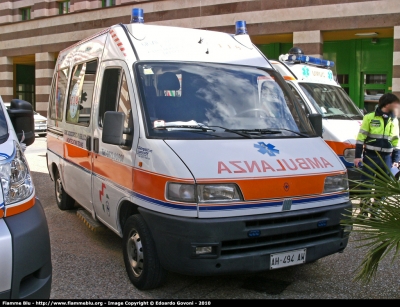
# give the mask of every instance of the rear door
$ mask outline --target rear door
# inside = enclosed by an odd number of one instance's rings
[[[101,66],[101,72],[102,70],[99,93],[100,97],[98,106],[96,106],[95,118],[93,121],[94,128],[93,151],[94,150],[92,163],[93,169],[92,185],[93,203],[97,217],[111,228],[118,231],[117,227],[118,223],[117,214],[118,206],[124,199],[128,200],[132,197],[133,177],[133,170],[135,153],[139,132],[135,127],[138,127],[138,121],[131,76],[127,65],[124,61],[116,60],[103,62]],[[125,114],[125,130],[130,131],[124,135],[125,145],[119,146],[102,143],[102,134],[104,114],[108,111],[117,111]]]
[[[98,64],[98,60],[93,60],[86,62],[78,63],[72,69],[72,74],[68,94],[65,118],[64,141],[64,160],[63,165],[64,183],[64,187],[67,193],[72,197],[81,205],[91,212],[93,211],[91,196],[91,173],[92,175],[91,154],[92,118],[91,119],[94,88]]]

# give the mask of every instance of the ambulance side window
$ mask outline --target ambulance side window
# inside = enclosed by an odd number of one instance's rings
[[[297,90],[296,90],[292,84],[288,83],[289,86],[291,90],[295,96],[299,103],[303,109],[307,114],[310,114],[310,111],[307,106],[303,99],[301,97]]]
[[[131,129],[131,132],[123,135],[124,140],[128,142],[126,142],[127,145],[123,147],[129,150],[132,144],[133,134],[133,120],[132,115],[131,104],[128,87],[127,80],[124,72],[121,79],[119,95],[118,107],[117,111],[125,114],[125,121],[124,128],[127,129]]]
[[[99,113],[98,124],[102,128],[105,112],[110,111],[115,111],[125,113],[125,120],[124,129],[131,129],[131,133],[124,134],[123,138],[127,141],[126,146],[122,146],[123,149],[130,149],[133,135],[133,120],[128,86],[125,74],[121,68],[109,68],[104,71],[100,98]]]
[[[57,72],[53,86],[52,94],[50,104],[50,118],[52,119],[61,121],[63,117],[63,111],[64,103],[66,95],[66,91],[68,82],[69,69],[65,68]]]
[[[90,122],[94,85],[97,69],[97,61],[90,61],[92,62],[83,63],[75,65],[72,72],[66,114],[66,121],[70,123],[88,126]]]
[[[105,112],[110,111],[116,111],[116,107],[118,94],[119,84],[121,72],[122,68],[109,68],[104,71],[100,98],[99,113],[99,126],[102,127],[103,125],[103,121]]]

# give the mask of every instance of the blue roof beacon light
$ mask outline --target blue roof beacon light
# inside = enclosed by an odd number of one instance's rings
[[[235,25],[236,29],[235,34],[236,35],[248,34],[246,25],[246,21],[240,20],[242,21],[236,21]]]
[[[295,55],[296,54],[289,54],[287,60],[290,61],[297,63],[301,63],[310,64],[317,66],[328,67],[334,67],[334,63],[335,62],[322,59],[299,54]]]
[[[131,19],[131,23],[136,23],[143,24],[144,22],[144,14],[143,9],[139,8],[133,8],[132,11]]]

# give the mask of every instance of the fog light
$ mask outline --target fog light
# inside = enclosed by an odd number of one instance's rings
[[[196,255],[200,255],[205,254],[212,253],[212,246],[205,246],[201,247],[196,247],[195,250]]]

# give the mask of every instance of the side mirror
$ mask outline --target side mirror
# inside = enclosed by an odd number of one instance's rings
[[[7,109],[9,115],[15,131],[18,139],[20,142],[24,136],[23,142],[28,146],[34,143],[35,138],[34,127],[34,114],[32,106],[29,102],[18,99],[11,100],[9,109]]]
[[[103,143],[115,145],[124,145],[125,143],[123,136],[124,130],[125,114],[121,112],[111,111],[107,111],[104,115],[103,127],[102,140]]]
[[[322,137],[323,131],[322,119],[322,115],[320,114],[309,114],[309,116],[308,117],[314,129],[318,136]]]

